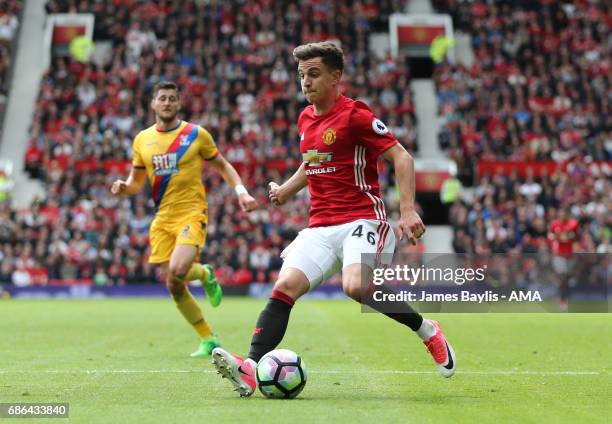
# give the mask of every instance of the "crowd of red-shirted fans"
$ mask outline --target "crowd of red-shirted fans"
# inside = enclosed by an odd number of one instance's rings
[[[610,92],[610,77],[612,70],[612,48],[609,37],[612,20],[612,7],[604,2],[575,1],[571,2],[540,1],[520,2],[493,2],[489,6],[479,2],[437,1],[441,11],[451,13],[457,26],[471,33],[475,62],[470,68],[460,64],[439,66],[435,74],[442,127],[439,143],[458,164],[465,177],[470,178],[475,160],[509,160],[514,161],[547,160],[564,161],[579,156],[587,156],[597,161],[612,160],[612,114]]]
[[[535,253],[552,250],[552,240],[549,236],[551,231],[551,224],[564,211],[568,211],[570,217],[578,222],[579,228],[573,244],[573,253],[612,253],[612,219],[609,213],[612,208],[612,169],[586,163],[581,160],[569,165],[567,172],[561,170],[535,178],[530,171],[524,180],[515,173],[508,175],[500,173],[483,176],[476,187],[473,202],[457,201],[451,209],[450,217],[454,232],[453,248],[458,253],[475,253],[485,255],[493,253]]]
[[[368,34],[372,31],[387,31],[388,15],[405,7],[402,1],[304,1],[296,3],[265,1],[217,2],[119,1],[48,1],[47,12],[95,12],[95,42],[112,41],[112,57],[107,67],[81,63],[69,58],[55,59],[42,80],[25,159],[26,170],[46,183],[47,197],[25,212],[3,207],[0,240],[2,263],[0,280],[22,285],[61,281],[89,280],[97,284],[148,283],[162,278],[148,262],[148,227],[154,211],[148,192],[129,199],[116,199],[109,194],[110,181],[127,174],[133,135],[155,121],[149,106],[152,85],[161,80],[171,80],[180,84],[183,106],[181,117],[210,129],[221,152],[239,169],[248,188],[263,207],[248,216],[240,212],[234,195],[217,174],[206,172],[209,221],[207,244],[201,259],[212,264],[225,284],[271,281],[281,265],[279,252],[307,222],[308,201],[303,195],[282,208],[267,207],[267,182],[285,180],[299,165],[300,154],[296,128],[297,115],[306,104],[300,90],[291,53],[294,46],[311,40],[338,39],[345,49],[347,62],[343,91],[349,96],[366,100],[408,150],[416,151],[415,118],[406,57],[396,60],[377,58],[368,51]]]
[[[155,121],[149,105],[151,87],[160,80],[174,80],[182,87],[183,117],[210,130],[223,154],[240,170],[250,190],[263,206],[248,217],[238,210],[235,197],[217,174],[206,172],[210,220],[203,260],[213,264],[225,284],[271,281],[281,265],[279,251],[306,224],[308,201],[303,195],[282,208],[267,207],[266,183],[283,181],[296,169],[300,155],[296,138],[296,117],[306,104],[299,88],[291,55],[293,47],[304,42],[335,38],[341,42],[348,59],[343,93],[366,101],[411,153],[417,150],[413,99],[410,90],[407,57],[379,59],[368,50],[368,33],[387,31],[388,14],[404,9],[402,1],[273,2],[269,0],[230,2],[112,1],[48,1],[47,12],[95,12],[95,42],[112,42],[112,54],[108,65],[82,64],[69,58],[55,59],[42,80],[25,159],[26,170],[46,183],[48,196],[23,212],[0,204],[0,281],[23,285],[60,281],[88,280],[100,285],[161,281],[162,276],[148,262],[148,228],[154,211],[148,193],[121,200],[109,196],[109,182],[127,174],[133,135]],[[452,207],[450,218],[455,231],[454,247],[457,252],[535,252],[549,247],[547,236],[557,211],[566,207],[579,223],[577,245],[579,252],[610,252],[612,191],[609,168],[589,166],[612,157],[610,98],[610,7],[601,2],[471,2],[440,0],[433,5],[453,16],[455,27],[471,33],[476,61],[473,67],[443,63],[435,71],[442,125],[440,144],[457,163],[463,182],[472,185],[476,159],[573,161],[567,170],[535,177],[497,174],[476,177],[474,202],[459,201]],[[392,188],[386,194],[392,217],[396,216],[397,199]],[[392,187],[392,174],[384,171],[381,178]]]
[[[597,161],[612,161],[612,118],[610,82],[612,67],[612,50],[610,34],[612,7],[609,3],[592,1],[500,1],[484,3],[453,0],[436,0],[433,5],[441,12],[451,14],[455,27],[471,34],[475,60],[472,66],[442,64],[435,71],[441,125],[440,144],[457,163],[463,180],[469,182],[474,178],[475,163],[479,160],[572,162],[567,171],[523,179],[515,175],[490,175],[478,177],[475,201],[458,203],[452,209],[451,218],[455,231],[454,249],[458,252],[532,252],[549,247],[547,236],[550,225],[561,209],[570,208],[570,215],[580,223],[576,247],[581,252],[611,252],[610,241],[612,234],[612,170],[609,166],[597,166]]]

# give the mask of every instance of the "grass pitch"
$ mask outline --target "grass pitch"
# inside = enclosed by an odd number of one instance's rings
[[[268,400],[258,393],[247,399],[239,399],[228,383],[215,374],[211,362],[189,358],[188,354],[196,348],[196,339],[169,299],[0,301],[0,402],[69,402],[70,419],[54,419],[48,422],[93,423],[255,423],[259,422],[406,423],[604,422],[609,418],[612,377],[610,364],[612,316],[604,314],[457,314],[427,315],[440,321],[458,356],[458,371],[451,380],[438,375],[422,343],[409,330],[378,314],[362,314],[358,305],[347,301],[299,301],[293,311],[287,333],[281,346],[300,352],[308,368],[309,380],[302,394],[295,400]],[[227,298],[216,311],[205,305],[205,313],[227,349],[244,354],[248,349],[251,331],[265,300]],[[33,419],[0,420],[0,424],[41,422]]]

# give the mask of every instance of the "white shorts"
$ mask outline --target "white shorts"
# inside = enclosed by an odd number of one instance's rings
[[[379,265],[390,265],[395,248],[395,234],[389,223],[384,221],[362,219],[348,223],[334,226],[309,228],[303,229],[298,235],[281,253],[281,257],[284,261],[281,271],[287,268],[296,268],[302,271],[306,276],[312,289],[345,267],[352,264],[361,263],[369,266],[373,269]]]
[[[574,267],[574,264],[572,258],[568,258],[560,256],[555,255],[552,259],[552,264],[554,272],[560,275],[565,276],[571,273]]]

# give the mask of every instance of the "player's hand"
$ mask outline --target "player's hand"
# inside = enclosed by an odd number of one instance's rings
[[[252,211],[257,208],[257,203],[255,199],[249,194],[248,193],[246,194],[242,194],[238,196],[239,205],[240,205],[242,211],[244,212],[248,212]]]
[[[113,183],[110,190],[112,195],[119,195],[124,193],[127,188],[127,184],[125,181],[121,180],[117,180],[113,182]]]
[[[277,183],[273,182],[269,182],[269,199],[272,204],[277,206],[282,205],[286,202],[287,199],[283,196],[281,192],[280,187]]]
[[[398,230],[400,241],[406,235],[408,239],[413,245],[417,245],[417,240],[421,238],[425,232],[425,227],[418,213],[414,209],[402,214],[398,226]]]

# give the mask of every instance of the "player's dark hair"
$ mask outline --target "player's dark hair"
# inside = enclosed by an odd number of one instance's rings
[[[158,91],[164,89],[171,89],[176,90],[178,96],[180,97],[180,93],[177,84],[171,81],[160,81],[154,85],[152,93],[152,98],[154,99],[157,95]]]
[[[293,51],[293,56],[296,61],[303,61],[319,57],[321,57],[323,63],[327,66],[330,71],[339,70],[343,73],[344,65],[344,56],[342,50],[332,42],[318,42],[314,43],[310,43],[296,47]]]

